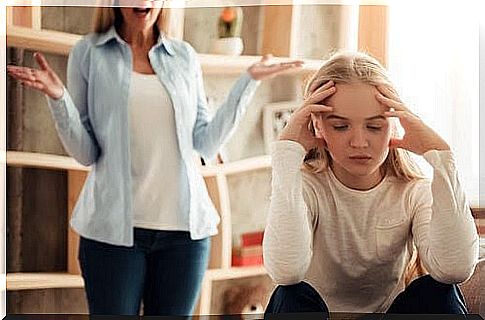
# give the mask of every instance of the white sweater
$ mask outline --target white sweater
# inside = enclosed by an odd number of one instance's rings
[[[398,294],[404,289],[404,271],[411,258],[413,243],[417,248],[423,264],[433,278],[444,283],[459,283],[471,276],[478,258],[479,238],[465,195],[459,183],[452,151],[429,151],[423,155],[435,170],[432,183],[424,178],[413,182],[403,182],[394,177],[386,176],[374,189],[363,191],[353,190],[342,184],[330,170],[319,174],[312,174],[302,169],[305,150],[300,144],[290,141],[277,141],[272,144],[272,160],[273,172],[271,205],[263,243],[265,267],[276,284],[285,285],[306,281],[316,289],[332,312],[385,312]]]

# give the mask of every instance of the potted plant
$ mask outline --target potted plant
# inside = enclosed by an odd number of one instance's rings
[[[241,34],[243,18],[243,10],[239,7],[224,7],[218,19],[218,34],[219,38],[214,42],[212,52],[216,54],[235,55],[240,55],[243,50],[243,43],[241,38]]]

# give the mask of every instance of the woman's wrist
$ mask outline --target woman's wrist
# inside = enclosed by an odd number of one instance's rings
[[[64,95],[65,89],[64,85],[63,87],[56,89],[55,92],[50,93],[46,93],[51,99],[57,101],[61,99]]]

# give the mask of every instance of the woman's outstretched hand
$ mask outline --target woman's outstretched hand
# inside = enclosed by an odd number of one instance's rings
[[[269,63],[273,55],[269,54],[263,56],[260,62],[255,63],[248,68],[248,71],[252,78],[256,80],[260,80],[272,77],[278,74],[291,69],[299,68],[303,65],[303,61],[297,60],[290,61],[286,62],[276,63]]]
[[[330,81],[315,91],[313,94],[306,98],[302,106],[292,114],[288,123],[281,133],[279,139],[282,140],[291,140],[299,143],[308,151],[316,147],[322,147],[324,144],[324,140],[320,138],[315,137],[314,133],[309,128],[311,120],[312,122],[311,115],[314,113],[319,113],[332,112],[334,108],[321,104],[321,102],[332,95],[337,91],[333,81]]]
[[[62,97],[64,88],[64,85],[58,76],[49,66],[45,58],[41,53],[35,52],[34,57],[40,68],[41,69],[36,69],[32,68],[15,66],[11,65],[7,66],[8,73],[22,84],[30,88],[36,89],[54,99],[58,99]]]
[[[377,100],[388,107],[395,109],[385,112],[386,117],[397,117],[405,131],[404,135],[401,139],[391,138],[390,145],[391,148],[400,148],[408,150],[419,155],[421,155],[431,150],[450,150],[449,146],[444,139],[439,136],[435,131],[428,126],[417,116],[410,111],[393,92],[382,86],[378,86],[377,88],[380,93],[376,94]]]

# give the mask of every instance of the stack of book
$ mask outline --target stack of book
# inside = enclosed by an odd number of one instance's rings
[[[263,254],[262,245],[263,235],[263,231],[258,231],[256,232],[245,233],[241,235],[241,246],[233,249],[232,258],[232,265],[235,266],[263,265]]]

